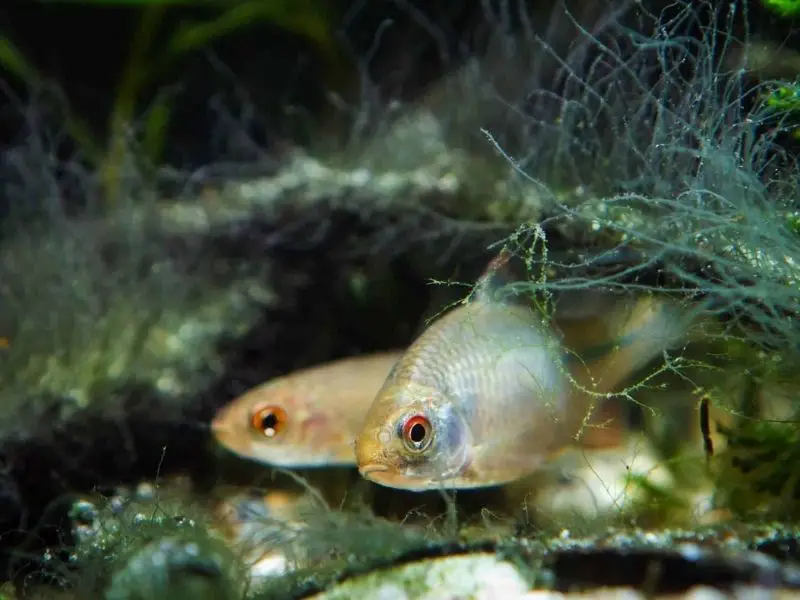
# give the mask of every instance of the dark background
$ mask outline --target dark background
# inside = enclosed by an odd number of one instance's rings
[[[229,157],[254,160],[270,151],[279,140],[297,141],[301,129],[285,109],[290,104],[298,112],[318,115],[331,108],[325,93],[335,91],[354,104],[359,102],[363,74],[375,85],[378,99],[411,100],[442,74],[454,68],[476,50],[487,31],[482,3],[474,0],[413,2],[336,0],[329,3],[333,8],[329,27],[343,54],[337,58],[322,56],[305,38],[262,20],[245,27],[184,58],[165,80],[156,83],[174,88],[177,102],[170,126],[165,161],[180,168],[194,168]],[[0,10],[0,28],[44,75],[52,79],[77,114],[87,118],[100,138],[106,126],[118,79],[127,58],[141,9],[134,6],[95,5],[66,2],[16,2],[4,3]],[[20,122],[20,112],[32,106],[26,85],[12,77],[3,77],[4,95],[0,119],[0,140],[4,145],[18,143],[28,133]],[[751,33],[794,48],[793,21],[776,17],[756,0],[749,3]],[[162,41],[182,19],[210,19],[216,12],[207,6],[187,4],[169,8],[160,29]],[[494,0],[493,6],[507,6],[512,19],[520,2]],[[537,3],[534,19],[544,20],[550,3]],[[649,0],[642,5],[655,11],[671,3]],[[241,127],[252,145],[230,141],[240,135],[235,126]],[[68,143],[59,149],[69,156]],[[569,3],[579,11],[581,2]]]

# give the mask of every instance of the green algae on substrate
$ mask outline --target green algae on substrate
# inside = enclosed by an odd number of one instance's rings
[[[797,570],[781,562],[787,556],[775,556],[774,547],[784,548],[792,540],[800,539],[797,529],[779,525],[738,525],[668,530],[616,529],[597,536],[573,537],[565,531],[559,535],[525,538],[488,539],[465,542],[412,536],[406,539],[407,547],[401,548],[391,541],[403,536],[401,524],[386,524],[384,534],[374,537],[382,542],[381,553],[354,554],[349,561],[329,561],[267,581],[257,589],[254,598],[323,598],[330,600],[368,591],[374,594],[381,589],[397,589],[422,597],[433,583],[449,581],[467,565],[487,567],[487,573],[494,573],[501,562],[513,568],[516,576],[502,579],[510,585],[534,589],[586,589],[606,585],[640,586],[647,565],[663,564],[668,566],[670,577],[660,577],[658,585],[666,590],[703,584],[721,586],[758,579],[796,587],[800,582]],[[459,557],[464,559],[449,561],[441,559]],[[338,539],[352,538],[359,537],[350,535]],[[502,566],[503,573],[511,572]],[[674,575],[679,581],[669,580]]]
[[[297,599],[320,595],[325,598],[355,597],[347,595],[358,591],[375,590],[386,585],[398,587],[410,593],[422,593],[430,588],[431,578],[444,583],[452,580],[451,563],[442,561],[460,556],[464,563],[457,566],[458,573],[463,573],[464,569],[486,566],[497,569],[502,562],[514,567],[516,582],[523,582],[526,589],[544,581],[539,571],[533,571],[529,565],[537,563],[527,556],[522,560],[522,545],[512,551],[502,550],[507,544],[491,540],[460,542],[429,538],[420,532],[404,534],[402,529],[415,529],[387,523],[394,531],[388,537],[377,535],[373,539],[382,541],[379,553],[352,554],[338,559],[321,562],[264,582],[257,587],[256,599],[278,598]],[[352,539],[359,536],[347,535],[340,538]],[[508,567],[503,573],[508,574]]]
[[[196,539],[181,537],[163,537],[146,545],[127,558],[123,567],[114,573],[105,593],[105,600],[168,600],[174,598],[192,598],[198,600],[232,600],[241,597],[235,569],[236,560],[232,552],[223,545],[201,534]]]
[[[470,564],[488,568],[486,573],[504,572],[503,580],[513,585],[546,588],[588,583],[580,578],[574,583],[570,565],[595,566],[609,559],[619,566],[629,558],[644,562],[666,559],[688,571],[688,581],[708,576],[705,566],[758,549],[784,560],[787,547],[797,546],[798,530],[789,526],[736,524],[694,529],[655,530],[616,528],[577,538],[567,530],[524,537],[499,534],[477,528],[447,535],[440,528],[411,526],[359,514],[349,514],[320,508],[295,532],[290,545],[304,548],[293,572],[253,581],[250,598],[304,598],[330,590],[332,599],[357,586],[384,584],[411,591],[433,581],[449,581],[448,564],[457,571]],[[145,501],[135,501],[122,508],[111,504],[98,510],[81,501],[73,512],[73,519],[82,523],[81,546],[76,550],[77,590],[86,591],[85,597],[96,597],[97,590],[104,590],[106,599],[132,599],[192,591],[222,598],[241,592],[240,585],[249,580],[241,560],[207,527],[202,514],[195,512],[187,501],[158,494]],[[287,551],[284,539],[264,543],[263,551]],[[739,576],[738,565],[725,563],[729,578]],[[688,545],[698,549],[682,554],[675,549]],[[501,562],[513,567],[517,576],[511,577],[509,567],[497,567]],[[449,557],[465,557],[452,562],[438,560]],[[705,564],[700,549],[711,554]],[[768,574],[780,572],[772,565]]]
[[[129,600],[184,597],[232,599],[241,597],[241,583],[246,580],[244,566],[222,537],[213,530],[210,519],[201,506],[192,500],[187,491],[172,485],[158,487],[148,485],[149,493],[139,492],[92,500],[85,498],[76,500],[70,513],[76,545],[71,551],[69,563],[60,570],[55,563],[49,566],[63,572],[63,584],[82,598],[103,598],[107,600]]]
[[[390,521],[364,514],[345,513],[336,511],[324,511],[305,517],[303,528],[297,532],[292,544],[303,549],[303,558],[294,565],[294,569],[280,576],[265,579],[257,583],[254,598],[305,598],[322,592],[351,579],[413,563],[455,555],[478,553],[496,553],[500,544],[496,538],[487,538],[487,532],[472,532],[468,539],[453,533],[445,533],[442,529],[450,529],[447,524],[436,526],[434,519],[429,526],[412,525]]]

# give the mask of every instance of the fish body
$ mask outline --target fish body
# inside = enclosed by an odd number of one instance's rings
[[[361,475],[381,485],[411,490],[473,488],[500,485],[525,477],[539,468],[551,454],[570,444],[578,435],[600,397],[673,343],[680,320],[672,307],[648,295],[635,300],[618,296],[614,314],[593,315],[602,325],[591,326],[587,316],[566,321],[563,329],[555,328],[529,304],[498,301],[493,296],[494,276],[486,277],[474,299],[455,308],[430,325],[397,362],[368,411],[356,444],[356,457]]]
[[[297,371],[268,381],[250,390],[221,409],[212,421],[211,429],[218,443],[240,456],[275,466],[287,468],[302,468],[355,465],[353,442],[360,429],[366,411],[393,366],[402,354],[400,350],[342,359]]]

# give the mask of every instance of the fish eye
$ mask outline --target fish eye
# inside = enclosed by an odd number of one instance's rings
[[[276,436],[283,430],[287,423],[288,418],[286,412],[280,407],[271,405],[258,408],[252,413],[251,420],[251,426],[256,430],[263,434],[265,437],[272,438]]]
[[[432,437],[432,426],[428,419],[422,415],[415,415],[406,420],[402,428],[402,437],[405,444],[410,450],[418,452],[424,451],[430,444]]]

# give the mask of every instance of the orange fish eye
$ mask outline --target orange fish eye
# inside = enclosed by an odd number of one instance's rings
[[[423,415],[417,414],[407,419],[402,428],[402,437],[404,442],[409,449],[415,451],[420,452],[426,449],[430,444],[432,437],[432,427],[430,421]]]
[[[278,435],[283,430],[287,423],[288,418],[285,410],[278,406],[271,405],[262,407],[253,411],[251,418],[251,424],[252,428],[262,433],[265,437],[272,438]]]

